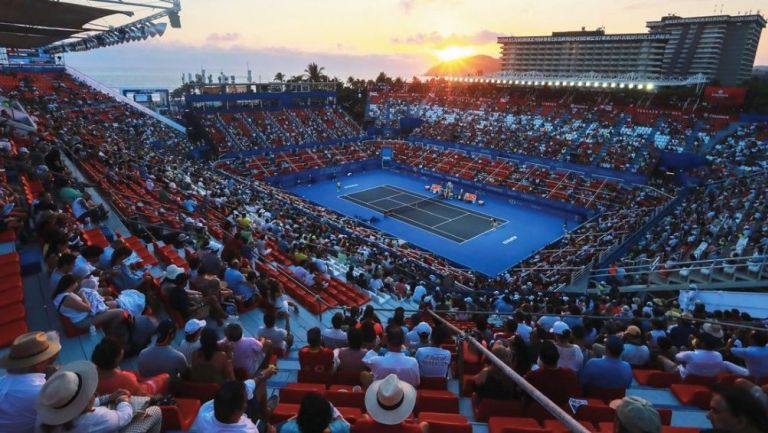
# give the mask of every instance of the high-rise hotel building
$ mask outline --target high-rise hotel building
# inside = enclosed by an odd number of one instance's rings
[[[500,37],[502,71],[513,73],[536,72],[550,76],[574,76],[592,72],[607,76],[623,75],[633,73],[644,78],[677,77],[682,78],[697,74],[701,74],[726,86],[735,85],[750,77],[760,35],[767,22],[761,15],[730,16],[726,15],[703,17],[683,18],[670,15],[655,21],[647,22],[649,33],[627,34],[607,34],[601,29],[593,31],[555,32],[550,36]]]

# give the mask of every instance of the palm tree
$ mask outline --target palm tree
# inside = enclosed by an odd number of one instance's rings
[[[281,72],[277,72],[279,73],[276,73],[273,79],[276,82],[284,82],[285,80],[285,75]]]
[[[311,62],[304,71],[304,72],[310,82],[318,82],[322,81],[327,78],[323,73],[325,68],[318,66],[315,62]]]

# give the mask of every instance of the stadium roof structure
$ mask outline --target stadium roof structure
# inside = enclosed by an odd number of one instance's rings
[[[11,48],[39,48],[66,39],[76,34],[88,31],[84,26],[91,22],[108,16],[127,12],[78,4],[57,2],[46,0],[0,0],[0,8],[3,12],[0,16],[0,46]]]
[[[163,18],[168,18],[172,27],[177,28],[181,26],[179,15],[181,8],[180,0],[72,0],[65,2],[54,0],[0,0],[0,47],[25,49],[30,48],[42,48],[49,54],[55,54],[71,51],[82,51],[164,35],[168,23],[157,21]],[[91,6],[95,3],[103,3],[110,6],[104,8]]]
[[[513,86],[537,86],[618,89],[629,89],[652,90],[659,87],[678,87],[693,86],[702,87],[709,82],[703,74],[698,74],[687,77],[651,77],[639,74],[607,75],[592,73],[568,75],[555,75],[536,72],[513,73],[507,72],[500,72],[492,75],[472,77],[465,76],[457,77],[448,76],[442,78],[450,82],[475,83],[482,83]]]

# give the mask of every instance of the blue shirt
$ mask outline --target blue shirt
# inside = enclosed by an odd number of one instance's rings
[[[227,285],[235,294],[243,297],[249,299],[253,296],[254,290],[247,285],[245,276],[238,270],[233,268],[227,268],[224,274],[224,279]]]
[[[580,382],[586,387],[613,388],[628,388],[631,384],[633,379],[631,366],[627,362],[612,358],[606,357],[598,359],[592,359],[587,362],[580,375]]]
[[[335,419],[327,426],[331,433],[348,433],[350,430],[350,424],[342,419]],[[301,433],[296,419],[292,419],[287,421],[278,429],[279,433]]]
[[[731,353],[737,357],[744,360],[750,375],[759,378],[764,378],[768,377],[768,347],[752,346],[745,348],[732,348]]]

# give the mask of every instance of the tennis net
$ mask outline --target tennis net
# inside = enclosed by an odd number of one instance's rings
[[[428,197],[412,203],[406,204],[387,210],[384,214],[387,215],[391,215],[396,214],[408,209],[413,208],[418,209],[428,207],[430,204],[440,202],[440,199],[432,197]]]

